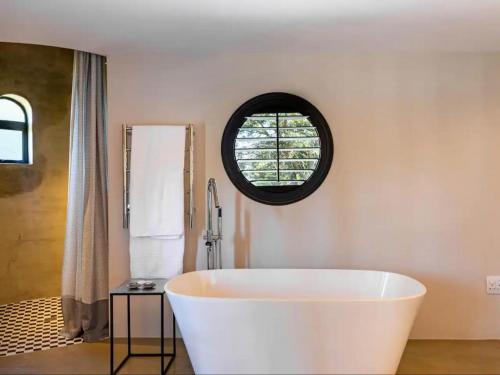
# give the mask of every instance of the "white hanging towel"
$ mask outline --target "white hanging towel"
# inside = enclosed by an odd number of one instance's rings
[[[131,278],[169,278],[182,273],[183,267],[184,243],[184,183],[185,127],[173,125],[149,126],[132,126],[132,143],[130,173],[130,243],[129,247]]]

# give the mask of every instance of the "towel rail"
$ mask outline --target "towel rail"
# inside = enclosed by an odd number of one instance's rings
[[[191,124],[186,125],[186,135],[185,162],[184,173],[187,178],[184,178],[185,184],[185,195],[187,198],[188,209],[185,215],[190,229],[192,229],[194,224],[194,216],[195,212],[193,191],[194,181],[194,138],[195,134],[193,125]],[[128,125],[124,124],[122,127],[122,145],[123,167],[123,228],[128,228],[130,221],[130,203],[129,199],[130,175],[131,148],[132,144],[132,129],[133,125]]]

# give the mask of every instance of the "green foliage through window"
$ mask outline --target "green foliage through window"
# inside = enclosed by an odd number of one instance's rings
[[[308,117],[298,113],[262,113],[249,116],[239,130],[235,142],[235,155],[238,166],[245,178],[255,186],[283,186],[300,185],[307,181],[316,169],[321,157],[321,144],[317,129],[310,121]]]

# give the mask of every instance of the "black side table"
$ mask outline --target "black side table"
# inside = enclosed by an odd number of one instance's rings
[[[129,358],[134,357],[160,357],[161,363],[161,369],[160,374],[166,374],[176,356],[176,338],[175,317],[173,314],[173,351],[170,353],[165,353],[164,348],[164,305],[165,293],[164,289],[167,279],[152,279],[156,284],[155,288],[151,289],[140,289],[130,290],[127,285],[132,279],[126,281],[110,292],[110,375],[116,375]],[[160,304],[160,322],[161,326],[160,333],[161,331],[160,353],[132,353],[131,348],[131,332],[130,302],[131,296],[159,296],[161,301]],[[127,296],[127,339],[128,353],[115,370],[114,366],[114,325],[113,302],[114,296]],[[164,366],[165,357],[170,357],[166,369]]]

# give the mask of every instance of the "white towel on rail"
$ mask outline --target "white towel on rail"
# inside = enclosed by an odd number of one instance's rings
[[[178,237],[184,234],[184,177],[183,173],[185,153],[185,126],[168,126],[132,126],[132,139],[130,189],[130,235],[134,237],[169,236]]]
[[[130,262],[131,276],[135,278],[168,278],[183,272],[182,268],[184,249],[184,168],[185,146],[185,126],[162,125],[160,126],[133,126],[132,131],[132,143],[130,173]]]

